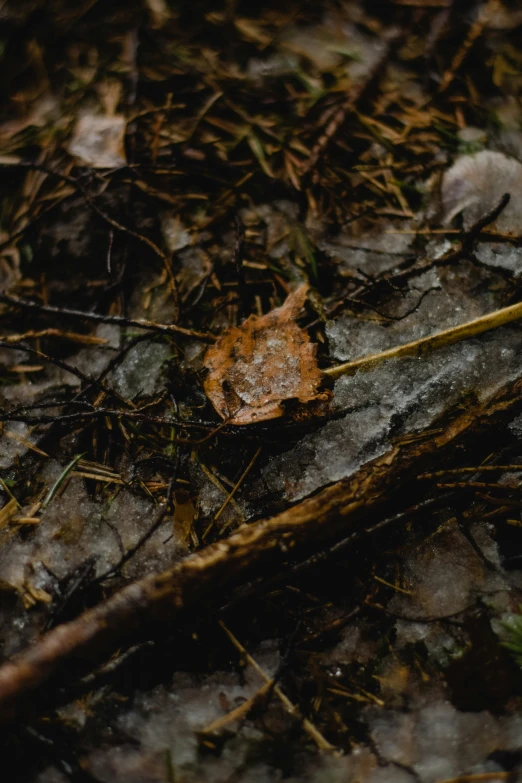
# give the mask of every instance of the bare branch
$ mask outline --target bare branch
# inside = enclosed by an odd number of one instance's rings
[[[86,669],[105,658],[114,650],[130,644],[159,623],[170,622],[188,609],[193,609],[225,587],[243,582],[251,576],[309,554],[313,548],[343,538],[349,530],[362,526],[365,519],[406,482],[423,473],[435,454],[442,460],[451,448],[466,435],[486,434],[506,417],[518,412],[522,387],[522,378],[507,385],[491,398],[445,419],[435,434],[423,440],[398,444],[382,456],[366,465],[353,476],[329,487],[275,517],[242,527],[227,539],[213,544],[181,561],[163,573],[150,575],[122,589],[107,600],[69,623],[57,627],[11,661],[0,667],[0,719],[7,722],[34,703],[34,693],[58,673]]]

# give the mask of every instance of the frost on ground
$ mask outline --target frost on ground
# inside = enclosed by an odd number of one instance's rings
[[[118,562],[122,555],[133,547],[159,512],[150,502],[122,485],[109,502],[95,499],[87,487],[85,479],[73,475],[41,514],[39,523],[29,535],[15,535],[17,527],[1,529],[2,543],[0,550],[0,582],[10,597],[1,614],[1,656],[7,658],[32,641],[45,621],[63,603],[71,574],[76,578],[84,571],[89,579],[106,572]],[[124,569],[126,579],[138,578],[145,573],[168,567],[176,556],[185,553],[186,547],[171,519],[166,519]],[[56,461],[48,461],[42,475],[50,487],[56,482],[65,467]]]
[[[357,781],[364,783],[437,783],[462,776],[506,775],[506,770],[518,769],[522,734],[522,718],[519,713],[489,710],[481,703],[491,695],[482,691],[496,688],[513,662],[490,647],[486,649],[492,676],[477,688],[477,703],[462,708],[458,684],[474,670],[474,656],[481,653],[473,639],[473,622],[466,621],[465,607],[487,605],[495,615],[511,606],[509,573],[503,571],[489,525],[477,524],[470,531],[477,549],[465,537],[455,520],[442,511],[437,531],[430,539],[411,544],[382,575],[400,582],[402,593],[389,583],[382,595],[382,609],[392,621],[385,639],[376,635],[370,619],[354,622],[340,632],[335,643],[299,652],[305,672],[312,670],[325,684],[320,709],[341,713],[350,704],[360,705],[357,714],[358,737],[344,753],[317,753],[309,740],[291,760],[291,775],[284,774],[284,748],[295,731],[300,731],[299,721],[287,714],[274,693],[263,706],[261,724],[256,709],[208,735],[203,730],[254,696],[264,681],[246,661],[240,664],[233,649],[228,668],[210,673],[173,672],[160,685],[136,690],[131,700],[113,703],[110,729],[90,715],[93,706],[103,695],[103,688],[61,710],[71,731],[81,733],[89,725],[89,738],[83,741],[82,768],[104,783],[147,783],[172,780],[187,783],[203,780],[215,783],[270,783],[283,780],[306,783]],[[250,648],[250,653],[269,677],[276,675],[283,660],[280,641],[275,637]],[[58,768],[50,766],[37,778],[38,783],[61,783]],[[313,613],[318,623],[331,609],[325,605]],[[495,619],[491,639],[501,628]],[[246,629],[233,627],[240,636]]]
[[[518,716],[498,718],[486,712],[472,713],[460,713],[446,701],[442,700],[407,713],[369,708],[366,714],[371,726],[371,735],[380,758],[401,768],[411,769],[417,779],[425,783],[434,783],[463,775],[485,774],[504,773],[504,767],[495,760],[504,754],[517,753],[522,741],[522,719]]]
[[[224,540],[242,524],[247,547],[220,570],[196,570],[189,608],[118,647],[95,671],[73,659],[32,699],[19,724],[2,725],[2,773],[22,783],[436,783],[522,779],[522,674],[513,637],[522,649],[522,525],[521,520],[522,404],[514,397],[483,436],[482,420],[438,453],[439,415],[448,433],[453,415],[472,418],[479,402],[522,373],[521,322],[416,358],[396,359],[332,383],[317,371],[429,335],[521,301],[522,130],[520,37],[522,14],[514,0],[347,2],[208,3],[161,0],[119,3],[1,2],[3,90],[0,220],[1,341],[0,365],[0,661],[37,642],[48,627],[70,621],[129,583],[193,556],[185,572],[211,561],[197,556],[209,544],[228,552]],[[403,447],[408,456],[422,451],[431,477],[400,476],[400,488],[369,509],[331,550],[312,520],[294,537],[245,573],[263,520],[313,494],[356,471],[373,458]],[[304,283],[311,291],[291,319],[316,362],[318,385],[299,395],[302,372],[289,347],[296,333],[250,334],[253,351],[231,339],[230,371],[221,384],[225,405],[211,406],[205,358],[211,338],[269,317]],[[241,407],[278,390],[279,419],[231,420]],[[507,194],[511,201],[480,233],[465,233]],[[261,691],[264,681],[253,661],[278,685]],[[173,324],[207,337],[183,336]],[[291,715],[279,694],[297,706]]]
[[[348,276],[361,269],[367,274],[374,275],[394,267],[413,254],[412,245],[414,233],[414,225],[409,221],[395,222],[383,219],[379,231],[369,235],[353,236],[349,234],[342,234],[334,239],[318,236],[318,247],[329,256],[333,257],[338,262],[339,275]]]
[[[332,408],[338,417],[318,431],[303,438],[293,450],[271,461],[265,472],[265,477],[273,491],[284,492],[290,501],[302,498],[322,486],[350,475],[363,464],[390,448],[391,438],[412,433],[429,426],[444,411],[469,396],[484,399],[520,373],[520,352],[522,348],[522,333],[517,324],[438,350],[419,358],[409,357],[387,361],[374,369],[336,380]],[[326,323],[331,359],[341,363],[409,342],[489,313],[501,306],[501,299],[487,283],[486,272],[469,263],[461,262],[458,269],[431,271],[417,279],[406,296],[397,296],[384,313],[401,320],[390,320],[371,314],[364,317],[342,316]]]

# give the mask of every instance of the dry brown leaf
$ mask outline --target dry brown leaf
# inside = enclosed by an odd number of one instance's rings
[[[207,352],[204,363],[209,372],[204,384],[206,393],[219,414],[231,423],[237,425],[248,424],[280,417],[289,412],[284,403],[293,400],[303,405],[314,401],[325,402],[330,398],[330,394],[321,389],[323,375],[319,369],[315,358],[316,346],[311,342],[306,330],[299,327],[295,320],[304,304],[308,293],[308,285],[302,285],[294,293],[290,294],[283,305],[260,317],[252,315],[241,326],[228,329]],[[302,412],[297,404],[294,409],[295,415]]]
[[[126,119],[120,115],[106,116],[94,114],[85,114],[78,119],[71,139],[68,146],[68,152],[79,159],[83,164],[95,168],[118,168],[126,165],[124,142],[126,127]]]

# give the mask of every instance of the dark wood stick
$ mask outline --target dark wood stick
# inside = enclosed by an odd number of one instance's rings
[[[508,384],[493,396],[452,416],[450,412],[438,421],[436,433],[421,440],[397,444],[382,456],[364,466],[354,476],[338,482],[270,519],[244,525],[228,538],[187,557],[163,573],[150,575],[122,589],[107,600],[68,623],[58,626],[0,668],[0,721],[7,722],[34,705],[34,698],[39,689],[58,675],[71,677],[106,659],[111,653],[130,644],[159,623],[172,622],[189,609],[195,609],[225,587],[243,583],[250,578],[273,570],[289,560],[297,561],[315,548],[340,539],[350,531],[363,526],[367,517],[409,481],[426,472],[437,454],[440,460],[465,437],[482,437],[522,409],[522,378]]]

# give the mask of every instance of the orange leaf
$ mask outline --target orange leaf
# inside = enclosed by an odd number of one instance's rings
[[[290,294],[283,305],[260,317],[252,315],[241,326],[228,329],[206,352],[205,365],[209,372],[204,384],[205,391],[218,413],[225,419],[236,425],[253,423],[279,417],[288,412],[284,402],[295,401],[294,412],[302,416],[302,406],[313,401],[325,402],[330,398],[330,394],[320,389],[324,379],[315,359],[316,347],[311,341],[306,330],[299,327],[295,321],[307,298],[308,286],[302,284],[294,293]]]

